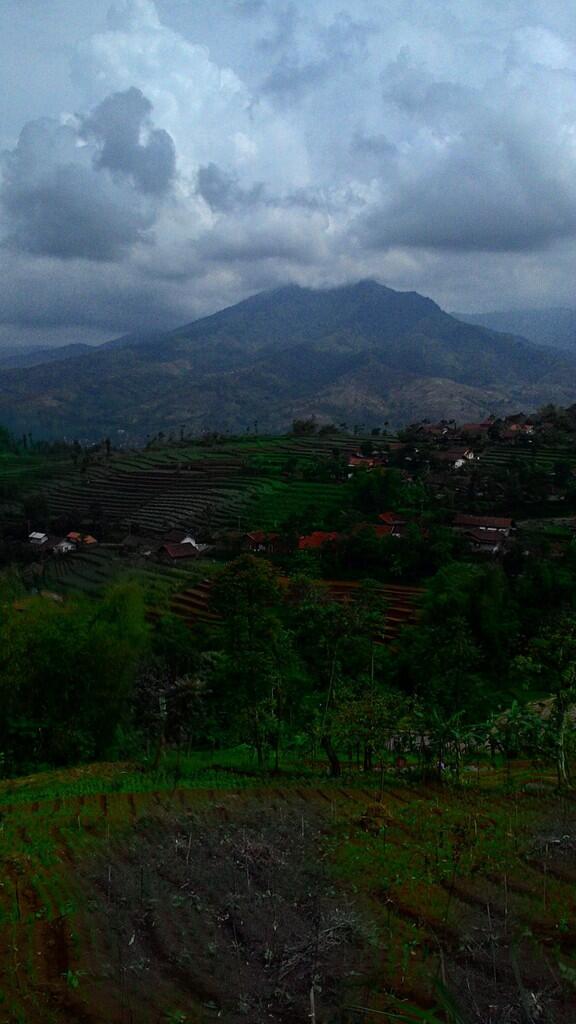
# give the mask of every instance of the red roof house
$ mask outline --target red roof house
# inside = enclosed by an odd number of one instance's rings
[[[326,543],[335,542],[339,540],[341,536],[338,532],[331,532],[315,531],[309,535],[301,536],[298,541],[298,550],[317,550],[322,548]]]

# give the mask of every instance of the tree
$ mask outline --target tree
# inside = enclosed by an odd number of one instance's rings
[[[292,423],[292,434],[295,436],[309,436],[314,435],[317,431],[317,423],[315,417],[308,417],[310,418],[298,419],[294,419]]]
[[[230,718],[245,731],[256,752],[259,766],[263,766],[266,746],[272,744],[278,761],[282,721],[286,708],[287,688],[293,668],[294,660],[290,634],[284,627],[280,615],[281,593],[272,565],[264,560],[245,554],[225,568],[214,587],[213,604],[222,617],[222,652],[214,674],[214,686],[221,694]]]
[[[573,741],[572,716],[576,699],[576,619],[568,615],[544,629],[532,643],[526,656],[519,656],[515,663],[516,669],[523,673],[529,685],[537,685],[547,695],[551,695],[552,701],[550,723],[554,731],[555,762],[559,787],[569,787],[571,783],[568,761],[569,736]]]
[[[119,584],[110,590],[99,605],[80,599],[61,604],[41,597],[27,599],[16,607],[13,603],[4,605],[0,627],[0,696],[2,711],[0,722],[0,747],[10,771],[39,763],[59,764],[105,756],[112,751],[120,726],[126,722],[131,689],[139,660],[145,650],[147,633],[142,597],[138,588],[131,584]]]

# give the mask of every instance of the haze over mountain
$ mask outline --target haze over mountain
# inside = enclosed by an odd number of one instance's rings
[[[52,362],[57,362],[91,352],[92,346],[81,343],[75,343],[54,347],[40,347],[20,348],[0,347],[0,369],[6,369],[25,368]]]
[[[321,420],[378,425],[386,421],[398,426],[415,418],[449,416],[460,420],[540,405],[551,400],[568,403],[576,399],[576,361],[566,354],[536,347],[523,340],[456,320],[430,299],[413,292],[397,292],[369,280],[328,290],[312,290],[293,285],[265,292],[176,330],[123,337],[66,360],[29,368],[0,371],[0,420],[16,431],[31,430],[37,435],[96,437],[122,430],[134,441],[160,429],[185,427],[194,432],[210,429],[241,431],[258,419],[260,430],[284,430],[294,417],[315,415]]]
[[[454,313],[453,315],[464,321],[498,331],[519,335],[538,344],[576,352],[576,309],[567,307],[552,307],[540,309],[524,309],[497,311],[479,314],[466,314]]]

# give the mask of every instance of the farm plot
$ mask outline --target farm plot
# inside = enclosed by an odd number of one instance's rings
[[[46,492],[52,514],[64,513],[81,518],[92,514],[95,504],[106,518],[122,522],[130,519],[155,532],[159,532],[178,524],[185,519],[202,513],[212,504],[225,506],[229,497],[225,488],[234,493],[247,485],[239,477],[238,460],[211,460],[187,464],[186,469],[153,467],[148,470],[123,471],[113,465],[95,467],[84,479],[56,484]]]
[[[92,548],[88,550],[80,550],[57,559],[53,559],[45,565],[43,581],[45,587],[63,593],[83,593],[89,596],[98,596],[107,588],[122,571],[123,565],[115,552],[105,548]]]
[[[260,782],[247,787],[193,787],[109,766],[108,777],[61,773],[42,788],[41,778],[14,792],[7,783],[0,793],[2,886],[0,890],[0,1020],[5,1024],[110,1024],[175,1022],[201,1024],[224,1019],[228,1024],[283,1024],[308,1018],[312,988],[317,1020],[359,1024],[374,1016],[405,1022],[444,1021],[442,979],[465,1024],[515,1024],[528,1019],[564,1024],[572,1023],[574,1001],[576,808],[572,800],[471,787],[457,789],[387,783],[379,800],[372,779],[358,777],[347,787],[312,780]]]
[[[312,520],[323,521],[326,517],[336,513],[342,506],[345,492],[343,484],[317,483],[301,481],[286,482],[274,480],[260,485],[246,505],[243,515],[244,521],[249,522],[252,529],[273,529],[279,527],[295,517],[307,516]]]
[[[572,466],[576,466],[576,451],[560,447],[536,447],[532,449],[510,448],[489,448],[480,455],[480,464],[497,467],[508,467],[517,464],[545,470],[552,473],[557,463],[566,463]]]
[[[194,579],[194,573],[186,569],[153,563],[136,564],[121,557],[116,551],[100,547],[82,550],[46,564],[43,580],[43,587],[63,594],[72,593],[80,593],[95,597],[101,596],[104,590],[121,576],[135,578],[144,585],[148,602],[162,601],[170,591],[186,586]]]
[[[242,457],[219,452],[214,456],[181,463],[176,466],[134,466],[130,469],[113,462],[94,466],[83,476],[57,482],[47,488],[46,493],[51,513],[76,517],[79,522],[96,513],[110,521],[131,522],[145,534],[158,535],[174,527],[182,526],[210,531],[224,528],[249,529],[274,527],[292,517],[312,510],[321,517],[338,507],[342,497],[341,485],[280,481],[268,476],[249,475],[245,472]]]

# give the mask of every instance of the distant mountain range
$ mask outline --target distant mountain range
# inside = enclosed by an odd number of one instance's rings
[[[491,312],[482,314],[451,314],[461,320],[497,331],[521,336],[538,344],[571,351],[576,353],[576,309],[563,307],[549,307],[551,308]]]
[[[93,346],[79,343],[53,347],[44,347],[36,346],[22,349],[10,348],[0,348],[0,369],[26,368],[52,362],[58,362],[89,353],[94,350]]]
[[[488,414],[533,409],[551,400],[566,405],[576,400],[576,357],[480,326],[461,321],[443,311],[435,302],[414,292],[400,293],[368,280],[353,285],[316,291],[293,285],[265,292],[174,331],[127,336],[78,354],[59,361],[26,368],[0,370],[0,421],[15,431],[31,430],[36,436],[94,438],[120,431],[136,442],[161,429],[242,431],[257,419],[260,431],[286,430],[293,418],[314,415],[325,421],[398,426],[420,417],[476,420]]]

